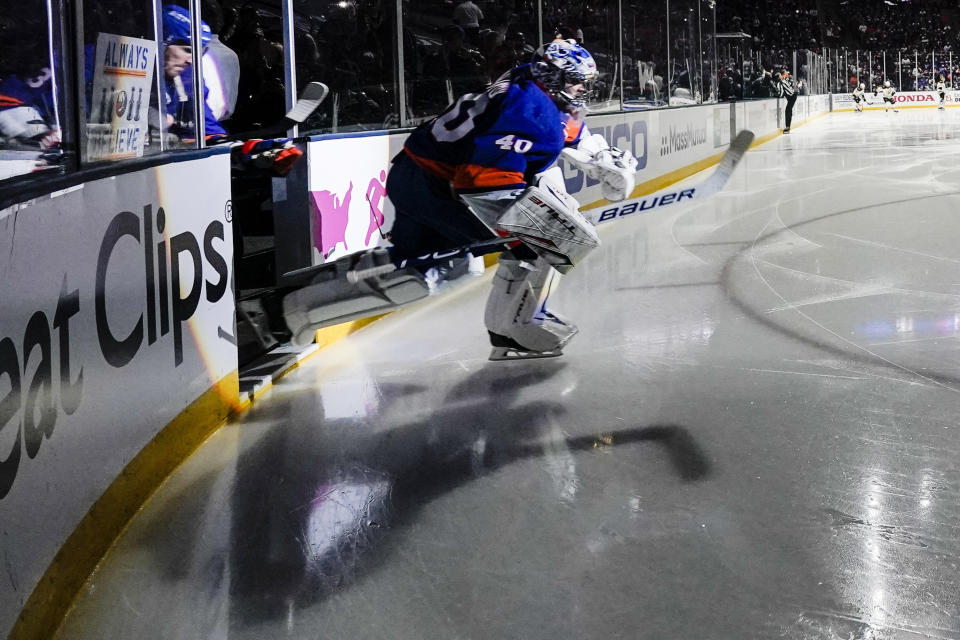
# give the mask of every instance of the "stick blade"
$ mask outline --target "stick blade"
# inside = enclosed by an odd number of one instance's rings
[[[749,130],[741,130],[730,143],[730,147],[724,155],[717,171],[729,176],[737,166],[752,143],[755,137],[754,133]]]
[[[291,110],[286,114],[286,118],[297,123],[301,123],[307,119],[317,108],[329,94],[329,88],[323,83],[314,81],[307,84],[301,94],[298,100]]]

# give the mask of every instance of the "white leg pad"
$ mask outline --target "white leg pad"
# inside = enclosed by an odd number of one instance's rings
[[[534,263],[501,257],[495,276],[492,289],[488,298],[485,313],[485,325],[489,332],[508,338],[530,352],[542,353],[559,351],[577,332],[577,327],[560,315],[547,310],[547,302],[551,292],[558,285],[561,275],[541,257]]]
[[[312,282],[286,295],[282,301],[284,319],[293,336],[292,341],[297,344],[305,344],[313,341],[316,330],[325,327],[388,312],[429,296],[429,288],[423,277],[411,268],[360,281],[355,284],[348,282],[345,276],[348,269],[377,266],[372,255],[364,255],[358,263],[346,260],[339,262],[329,271],[319,273]]]

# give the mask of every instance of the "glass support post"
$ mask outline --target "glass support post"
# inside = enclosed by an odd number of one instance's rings
[[[194,127],[196,138],[195,147],[205,147],[205,110],[202,59],[203,54],[201,20],[201,0],[189,0],[189,6],[191,21],[191,34],[193,45],[193,51],[199,53],[194,55],[191,66],[194,86],[193,87]]]
[[[285,65],[284,74],[286,112],[290,110],[296,102],[298,91],[296,73],[296,55],[294,39],[294,19],[293,0],[282,0],[282,17],[283,41]],[[299,128],[295,123],[287,132],[288,137],[297,137],[299,133]],[[198,2],[200,0],[192,0]]]
[[[618,0],[618,16],[617,20],[618,36],[618,55],[620,64],[619,85],[619,95],[620,111],[623,111],[624,93],[624,79],[626,68],[624,63],[623,48],[623,35],[624,31],[623,16],[622,10],[623,6],[622,0]]]
[[[543,23],[543,0],[537,0],[537,13],[538,35],[538,49],[541,45],[545,44],[544,40]]]
[[[399,126],[403,128],[408,126],[407,99],[405,77],[404,45],[403,30],[402,0],[396,0],[395,5],[396,24],[395,37],[396,41],[395,52],[397,53],[394,66],[395,85],[398,96],[397,104],[399,112]]]

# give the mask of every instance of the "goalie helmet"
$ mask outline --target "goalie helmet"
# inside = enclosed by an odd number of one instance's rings
[[[560,108],[574,114],[585,109],[590,87],[598,75],[596,63],[591,54],[574,40],[556,40],[543,47],[534,54],[531,70],[536,82],[542,86]],[[588,90],[574,96],[569,90],[570,86],[581,84]]]
[[[885,80],[887,81],[884,81],[884,88],[889,88],[891,87],[891,83],[889,80]]]

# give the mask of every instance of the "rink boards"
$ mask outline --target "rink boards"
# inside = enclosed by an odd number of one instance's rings
[[[291,235],[290,255],[310,252],[312,265],[335,259],[384,243],[383,235],[392,225],[394,210],[385,193],[385,182],[392,158],[401,151],[408,132],[316,136],[308,145],[308,174],[305,187],[294,176],[278,189],[285,201],[298,201],[295,192],[306,188],[307,196],[299,200],[309,206],[309,248],[298,245],[306,239],[300,232]],[[762,100],[588,116],[587,125],[592,133],[602,134],[611,144],[631,151],[638,161],[637,186],[633,196],[645,195],[717,163],[730,141],[732,132],[750,128],[756,135],[758,144],[778,133],[783,124],[783,100]],[[567,191],[576,197],[584,210],[604,205],[598,181],[588,178],[583,171],[561,159],[559,164],[563,171]],[[829,96],[801,96],[794,107],[794,126],[830,111]]]
[[[44,601],[70,598],[65,585],[84,580],[125,521],[189,450],[190,442],[223,421],[238,397],[233,285],[233,252],[228,153],[214,150],[185,155],[188,159],[75,184],[0,210],[0,408],[0,533],[7,589],[0,589],[0,637],[6,637],[20,614],[20,634],[34,630],[58,603]],[[204,190],[184,187],[203,183]]]
[[[912,108],[939,108],[939,93],[931,91],[926,92],[898,92],[895,96],[895,103],[897,109]],[[855,111],[855,103],[852,94],[836,94],[832,96],[834,112]],[[876,110],[884,108],[884,102],[881,96],[868,91],[865,95],[865,110]],[[960,106],[960,91],[946,91],[945,107],[950,108]]]

